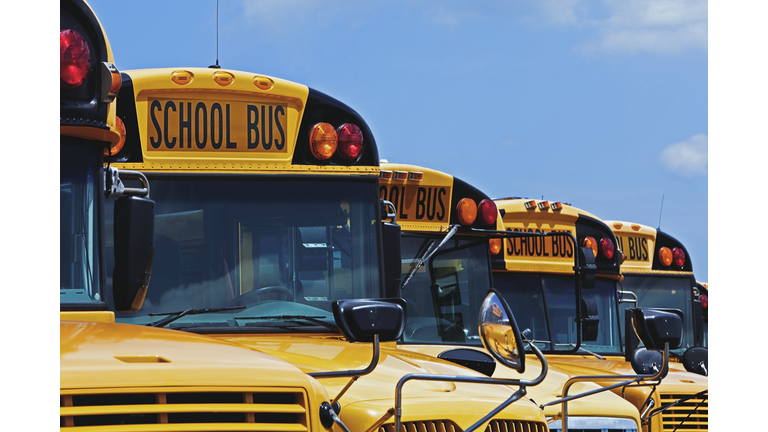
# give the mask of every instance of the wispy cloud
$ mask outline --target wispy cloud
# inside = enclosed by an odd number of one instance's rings
[[[708,174],[708,138],[706,134],[697,134],[684,141],[673,144],[669,146],[661,152],[660,157],[662,163],[670,172],[687,177],[691,177]]]
[[[546,24],[593,28],[597,33],[593,39],[578,43],[575,48],[584,53],[634,54],[643,52],[669,54],[677,53],[688,50],[706,50],[708,45],[708,9],[707,0],[602,0],[598,2],[583,0],[540,0],[538,8],[539,16]]]

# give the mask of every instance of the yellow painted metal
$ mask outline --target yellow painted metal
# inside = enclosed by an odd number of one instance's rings
[[[87,321],[111,323],[115,323],[115,316],[113,311],[60,311],[60,321]]]

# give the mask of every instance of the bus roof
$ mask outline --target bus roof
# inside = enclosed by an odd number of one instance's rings
[[[682,243],[668,234],[658,229],[642,224],[623,221],[606,221],[616,236],[619,248],[623,252],[625,259],[622,265],[622,273],[692,273],[692,263],[686,249]],[[669,249],[671,254],[676,248],[683,252],[683,265],[671,264],[665,265],[659,260],[660,250],[665,247]]]

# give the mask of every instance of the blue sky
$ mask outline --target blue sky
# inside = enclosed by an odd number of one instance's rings
[[[342,100],[364,116],[376,137],[381,157],[393,162],[417,164],[447,172],[473,184],[493,197],[519,196],[567,202],[605,219],[627,220],[658,227],[676,237],[687,246],[698,279],[708,281],[708,4],[699,0],[543,0],[523,2],[331,1],[253,1],[219,0],[218,62],[225,68],[261,73],[302,83]],[[149,1],[115,2],[111,0],[91,0],[91,4],[105,27],[120,70],[154,67],[208,66],[217,62],[216,1],[177,2]]]

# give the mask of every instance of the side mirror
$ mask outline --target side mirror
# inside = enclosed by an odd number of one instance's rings
[[[380,341],[394,341],[401,337],[405,329],[406,317],[405,308],[407,303],[401,298],[394,299],[360,299],[338,300],[333,303],[333,311],[337,326],[350,342],[373,342],[377,334]]]
[[[495,289],[491,289],[482,304],[479,315],[478,326],[483,344],[490,354],[499,362],[521,373],[525,371],[525,352],[519,328],[508,305],[501,295]]]
[[[630,308],[630,313],[632,317],[632,325],[637,336],[643,343],[647,349],[656,350],[664,349],[664,344],[669,343],[670,350],[678,348],[682,345],[683,333],[683,326],[682,322],[683,314],[680,310],[672,309]]]
[[[386,296],[392,298],[396,298],[400,297],[400,290],[402,269],[401,252],[401,227],[395,222],[395,208],[393,204],[387,201],[382,201],[383,206],[382,211],[388,218],[392,218],[392,221],[386,221],[382,223],[382,231],[384,266],[384,284]]]
[[[599,325],[598,310],[597,305],[594,299],[582,297],[581,302],[582,335],[582,341],[596,341],[598,336]]]
[[[463,348],[458,348],[444,351],[437,356],[438,358],[450,361],[481,373],[490,377],[494,373],[496,366],[495,360],[488,354],[475,349]]]
[[[151,275],[154,249],[153,245],[154,227],[154,216],[155,202],[149,199],[132,196],[125,196],[115,200],[114,211],[114,238],[115,266],[113,274],[113,296],[116,310],[123,312],[135,312],[141,308],[147,291]]]
[[[690,372],[708,376],[708,349],[704,347],[692,347],[685,351],[682,357],[682,362],[686,370]]]
[[[579,276],[582,290],[589,290],[594,289],[596,277],[596,272],[597,268],[595,262],[595,257],[592,248],[578,247],[579,261]]]

